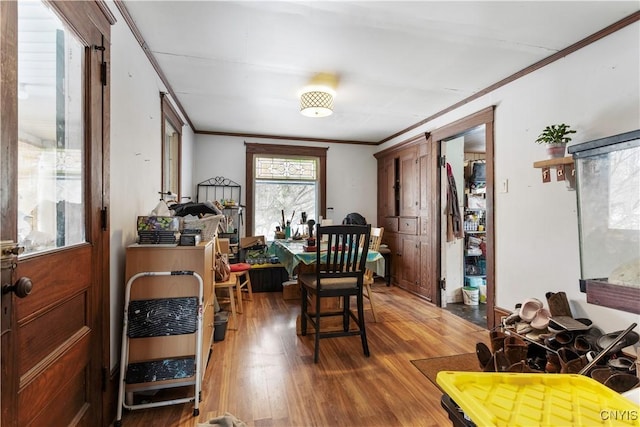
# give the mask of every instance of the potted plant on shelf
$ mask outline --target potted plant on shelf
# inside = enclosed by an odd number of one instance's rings
[[[576,133],[576,130],[571,130],[569,125],[563,124],[550,125],[545,128],[536,140],[535,142],[541,144],[547,144],[547,154],[552,158],[564,157],[566,146],[571,140],[570,134]]]

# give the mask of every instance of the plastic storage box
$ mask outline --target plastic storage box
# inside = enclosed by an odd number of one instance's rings
[[[529,374],[507,373],[481,373],[440,371],[437,376],[436,381],[443,390],[464,412],[473,423],[479,426],[608,426],[640,426],[640,411],[638,405],[593,379],[588,377],[575,374]]]

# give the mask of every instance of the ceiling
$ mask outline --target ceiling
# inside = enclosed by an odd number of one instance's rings
[[[116,1],[117,6],[135,26],[145,48],[154,58],[179,106],[196,132],[367,142],[378,143],[416,124],[638,11],[639,1],[388,1],[256,1]],[[337,79],[333,116],[322,118],[303,117],[299,112],[298,92],[319,73],[329,73]]]

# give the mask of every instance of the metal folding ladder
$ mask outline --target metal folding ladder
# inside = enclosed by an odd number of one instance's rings
[[[117,416],[115,423],[116,427],[121,425],[123,408],[131,410],[194,402],[193,416],[198,416],[202,377],[201,373],[203,293],[203,281],[200,275],[192,271],[166,271],[162,272],[141,272],[134,275],[127,281],[125,293]],[[141,360],[130,364],[130,340],[193,334],[195,342],[195,354],[186,356],[182,355],[149,360]],[[151,276],[194,277],[198,283],[198,295],[174,298],[162,298],[131,300],[131,288],[137,279]],[[149,391],[175,387],[190,386],[194,385],[194,396],[134,404],[133,392]]]

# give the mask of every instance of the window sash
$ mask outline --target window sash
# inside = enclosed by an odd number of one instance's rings
[[[246,152],[245,164],[246,178],[245,180],[247,188],[245,204],[247,234],[255,234],[254,229],[254,215],[255,205],[254,201],[255,187],[255,158],[262,156],[308,158],[317,158],[317,194],[318,202],[317,209],[318,215],[325,216],[326,204],[326,164],[328,147],[301,146],[281,144],[266,144],[245,142]]]

